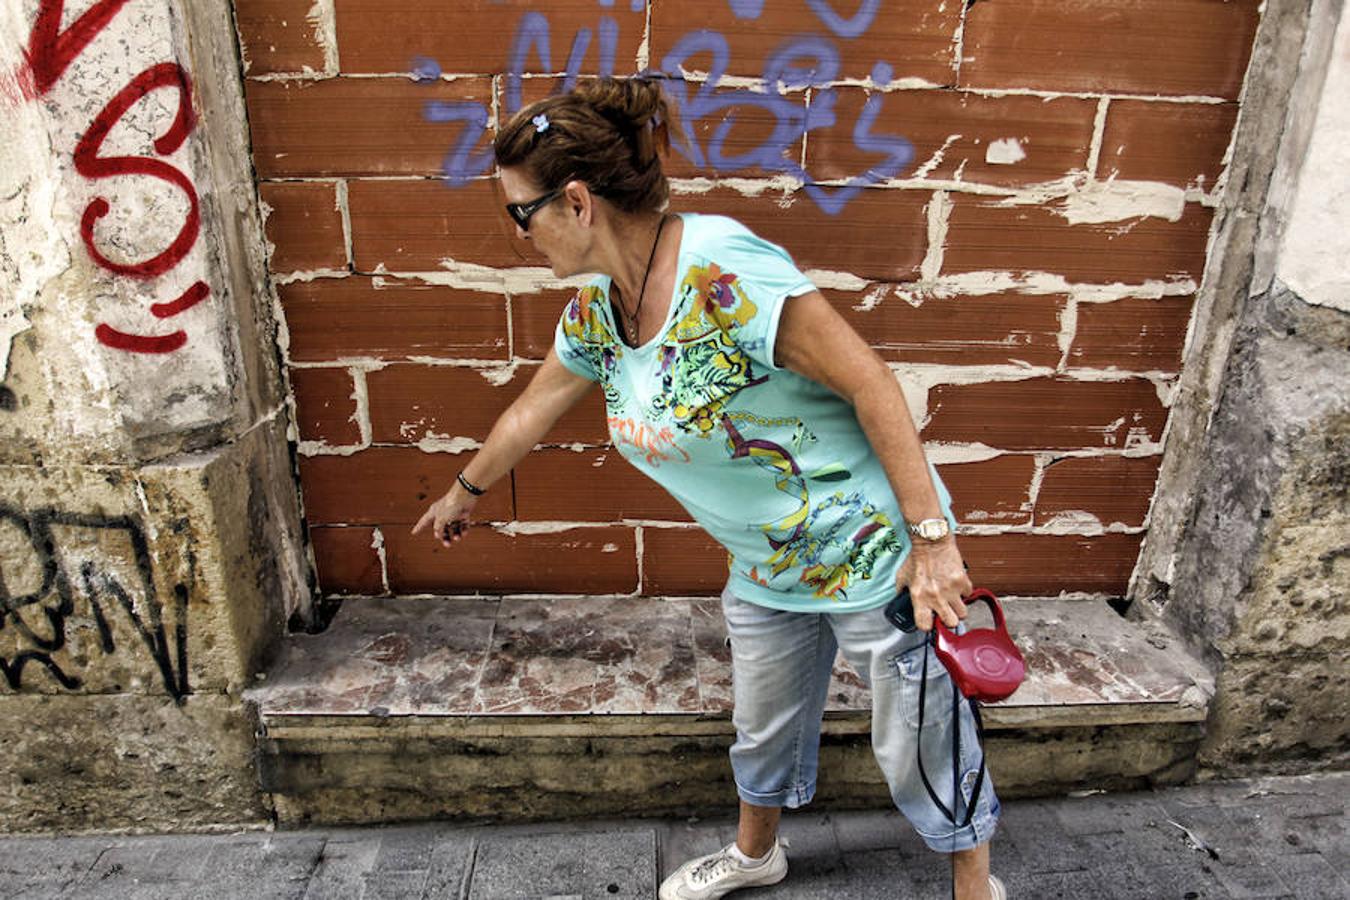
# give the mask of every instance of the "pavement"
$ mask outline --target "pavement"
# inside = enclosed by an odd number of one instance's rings
[[[481,826],[452,823],[148,836],[0,837],[0,898],[159,898],[293,900],[439,898],[471,900],[640,900],[654,899],[661,876],[690,856],[711,851],[734,839],[733,818],[620,820]],[[993,867],[1017,898],[1350,898],[1350,843],[1345,822],[1350,772],[1210,783],[1156,791],[1006,802],[992,847]],[[783,827],[790,863],[788,879],[779,885],[733,895],[748,900],[945,898],[950,892],[945,861],[926,850],[898,813],[807,810],[785,814]]]

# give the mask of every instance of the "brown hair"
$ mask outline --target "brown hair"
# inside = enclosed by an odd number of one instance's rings
[[[531,179],[545,190],[555,189],[573,179],[585,182],[591,191],[628,213],[658,211],[666,204],[670,188],[661,167],[661,156],[669,150],[668,123],[669,109],[658,80],[647,75],[624,78],[608,77],[583,81],[567,94],[552,96],[523,108],[499,131],[493,146],[499,167],[523,167]],[[540,131],[535,120],[541,115],[547,116],[547,127]]]

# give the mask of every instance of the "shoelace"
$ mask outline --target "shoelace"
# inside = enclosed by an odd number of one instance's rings
[[[723,851],[717,855],[702,862],[691,873],[691,880],[700,887],[704,886],[720,878],[722,874],[732,868],[732,862],[727,852]]]

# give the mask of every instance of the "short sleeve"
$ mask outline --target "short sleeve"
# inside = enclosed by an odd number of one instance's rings
[[[612,350],[613,336],[605,322],[598,304],[604,296],[603,289],[595,285],[588,285],[580,290],[565,307],[555,330],[554,349],[559,361],[568,369],[581,377],[598,382],[604,380],[602,369],[606,349]]]
[[[730,225],[704,253],[711,269],[718,270],[712,279],[720,282],[729,293],[726,298],[738,306],[736,338],[738,345],[757,362],[772,369],[779,368],[774,361],[775,342],[783,309],[788,298],[814,290],[815,286],[798,268],[785,249],[760,237],[732,220],[726,220]]]

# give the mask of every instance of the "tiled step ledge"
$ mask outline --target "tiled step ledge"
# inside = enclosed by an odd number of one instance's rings
[[[718,598],[644,600],[572,597],[551,599],[481,598],[350,599],[324,634],[292,636],[272,672],[245,696],[256,704],[265,733],[273,742],[323,735],[330,739],[388,736],[395,726],[401,738],[438,737],[715,735],[730,733],[730,663]],[[1004,603],[1010,627],[1028,662],[1028,680],[1009,701],[986,707],[985,722],[992,730],[1203,722],[1213,689],[1211,677],[1170,634],[1123,619],[1103,602],[1017,597]],[[868,727],[868,694],[857,676],[842,662],[837,664],[827,713],[826,734],[866,734]]]

